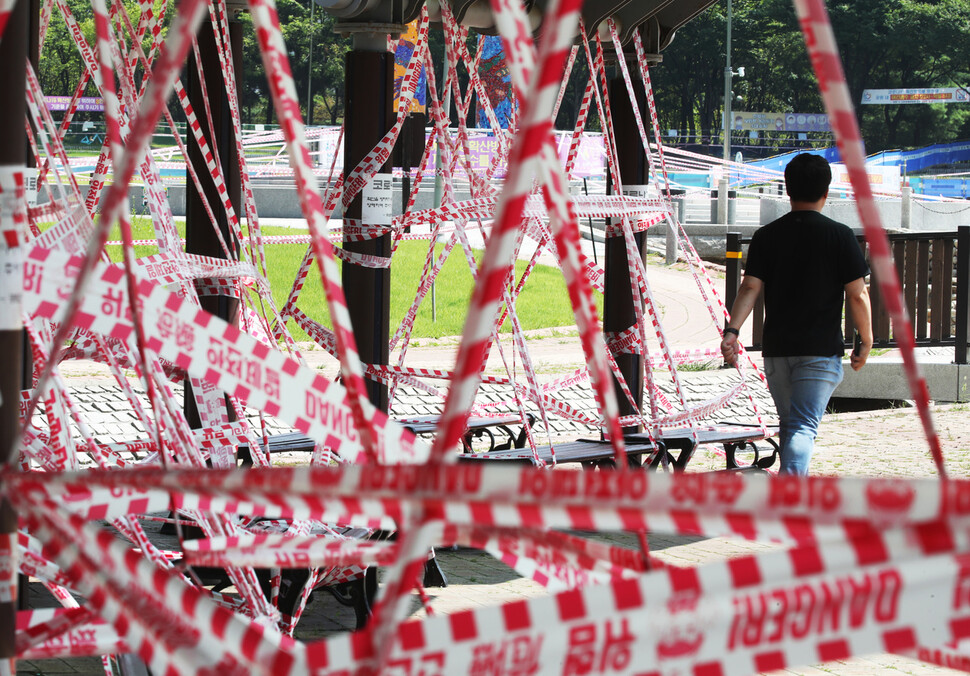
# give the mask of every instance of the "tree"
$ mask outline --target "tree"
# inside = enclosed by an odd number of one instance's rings
[[[832,21],[843,56],[848,84],[854,101],[859,102],[865,88],[905,88],[944,87],[966,82],[970,66],[970,52],[966,47],[970,26],[970,4],[966,0],[896,1],[882,0],[878,2],[857,3],[841,2],[831,7]],[[970,113],[965,105],[910,105],[860,106],[863,133],[871,151],[906,145],[914,145],[955,140],[958,132]]]
[[[663,127],[686,130],[691,138],[713,136],[720,127],[723,92],[725,16],[718,8],[712,8],[697,17],[678,33],[673,42],[663,53],[663,62],[652,69],[651,77],[658,94],[658,112]],[[669,112],[660,109],[669,107]]]
[[[312,93],[314,100],[314,119],[319,120],[316,110],[321,108],[329,124],[335,125],[342,121],[344,106],[344,70],[345,54],[350,48],[350,39],[334,34],[334,18],[318,7],[311,12],[311,0],[280,0],[277,5],[283,37],[286,44],[295,85],[305,120],[310,118],[306,97],[310,74],[310,53],[312,44]],[[241,105],[247,122],[261,117],[264,123],[271,123],[275,116],[255,34],[249,15],[243,15],[244,29],[244,70],[240,89]]]
[[[857,108],[869,153],[888,148],[954,140],[970,132],[970,106],[958,104],[941,105],[860,106],[863,89],[872,88],[946,87],[969,83],[970,73],[970,3],[966,0],[874,0],[862,1],[829,2],[830,17],[839,47],[849,89]],[[823,112],[823,106],[791,0],[734,0],[732,63],[746,66],[746,78],[734,80],[734,92],[742,98],[740,110],[774,112]],[[725,17],[721,8],[713,7],[679,30],[654,78],[662,123],[695,134],[719,136],[722,127]]]
[[[56,7],[53,9],[40,60],[38,78],[42,89],[46,95],[72,96],[84,72],[83,61],[64,21]],[[92,12],[90,3],[79,0],[68,0],[66,4],[72,13],[89,45],[95,45],[95,31]],[[95,96],[94,85],[89,83],[86,91]]]
[[[345,57],[351,46],[349,38],[337,36],[333,31],[334,19],[331,15],[317,12],[317,29],[318,39],[315,47],[313,76],[314,80],[314,91],[319,91],[319,97],[315,97],[327,116],[330,125],[336,125],[342,122],[345,104],[344,97],[344,79]]]
[[[40,60],[38,78],[45,95],[72,95],[80,80],[84,69],[84,63],[60,13],[55,6],[52,12]],[[96,34],[90,2],[83,0],[67,0],[66,3],[77,22],[85,39],[93,49],[96,44]],[[137,27],[141,10],[138,2],[134,0],[122,0],[133,29]],[[143,53],[147,56],[151,47],[151,35],[146,33],[142,42]],[[157,17],[164,0],[156,0],[153,10]],[[93,83],[89,82],[86,93],[90,95],[97,95]],[[141,67],[137,66],[135,76],[136,86],[140,83]],[[125,29],[121,34],[130,46],[130,36]],[[169,14],[164,18],[162,37],[170,18]],[[114,22],[113,28],[116,32],[120,23]]]

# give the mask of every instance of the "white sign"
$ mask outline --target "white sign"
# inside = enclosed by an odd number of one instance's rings
[[[393,214],[393,178],[391,173],[378,173],[364,186],[362,193],[362,222],[369,225],[391,225]]]
[[[965,103],[970,102],[970,92],[964,88],[950,88],[882,89],[867,89],[863,91],[861,104],[899,105],[904,104],[955,103]]]
[[[33,207],[37,207],[38,187],[38,170],[35,168],[24,168],[24,180],[26,201],[28,206]]]
[[[622,194],[626,196],[641,198],[649,198],[649,185],[624,185],[622,188]]]
[[[23,285],[23,247],[10,248],[0,245],[0,330],[19,330],[21,326],[22,289]]]
[[[634,185],[622,185],[622,192],[623,196],[645,199],[649,198],[650,187],[647,185],[632,184]],[[635,223],[647,219],[650,215],[646,213],[640,213],[630,219]],[[615,220],[614,223],[620,223],[620,220]]]

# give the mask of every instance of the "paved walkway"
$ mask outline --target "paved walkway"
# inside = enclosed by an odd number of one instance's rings
[[[932,476],[934,472],[914,409],[907,408],[827,415],[821,426],[813,470],[818,474],[862,475]],[[445,588],[428,590],[434,612],[443,613],[544,595],[546,590],[481,551],[463,549],[439,552],[439,563],[451,583]],[[65,369],[70,389],[77,395],[85,417],[102,442],[139,437],[134,417],[100,367],[86,362]],[[690,538],[650,533],[650,545],[661,558],[683,565],[696,565],[773,548],[771,544],[716,538]],[[704,342],[687,342],[710,334],[710,321],[687,296],[693,294],[692,280],[682,272],[666,270],[651,277],[657,280],[670,274],[673,302],[658,301],[672,317],[683,309],[684,320],[673,333],[672,343],[692,347]],[[937,406],[935,413],[950,471],[955,476],[970,476],[970,420],[966,405]],[[784,671],[795,674],[942,674],[950,671],[887,654]],[[297,631],[299,639],[313,639],[353,628],[353,613],[324,592],[316,592]],[[737,371],[717,369],[682,371],[683,394],[691,405],[708,399],[737,383]],[[578,344],[569,335],[534,338],[546,379],[561,375],[578,363]],[[18,662],[18,674],[103,674],[98,658]],[[405,391],[394,412],[398,415],[431,413],[436,403],[417,391]],[[451,349],[448,345],[418,346],[408,355],[419,363],[424,359],[442,368]],[[689,471],[723,468],[723,459],[712,449],[700,449]],[[591,431],[566,421],[552,421],[552,434],[573,438]],[[723,418],[753,420],[754,411],[749,402],[742,401],[723,413]],[[29,586],[32,607],[55,605],[49,594],[37,582]],[[772,415],[770,397],[752,376],[751,388],[761,411]],[[565,399],[589,408],[588,395],[578,388],[562,393]],[[611,541],[636,549],[635,537],[621,534],[608,536]],[[670,398],[677,394],[669,377],[659,385]],[[416,596],[412,605],[414,617],[425,614]],[[486,388],[482,396],[504,397],[502,390]],[[326,372],[331,367],[322,359],[318,365]],[[273,427],[284,427],[271,420]]]

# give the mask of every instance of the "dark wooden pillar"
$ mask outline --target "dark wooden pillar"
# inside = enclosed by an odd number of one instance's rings
[[[635,301],[631,291],[631,279],[625,243],[621,232],[619,219],[613,219],[617,229],[613,236],[606,239],[605,256],[604,333],[620,334],[636,324]],[[623,186],[646,185],[649,178],[648,161],[643,149],[626,84],[620,74],[609,82],[609,91],[617,149],[619,175]],[[615,354],[619,368],[639,407],[642,403],[643,380],[641,374],[642,355],[629,353]],[[632,414],[634,410],[614,377],[614,386],[621,416]],[[645,92],[639,80],[634,79],[637,101],[642,116],[646,109]],[[646,232],[634,234],[641,257],[645,261]],[[608,176],[608,189],[611,194],[617,194],[613,177]],[[624,432],[637,432],[640,426],[624,427]]]
[[[190,102],[209,143],[217,148],[229,197],[238,218],[242,217],[241,183],[227,90],[223,80],[212,23],[206,20],[199,29],[198,40],[203,73],[199,73],[195,59],[189,58],[185,84]],[[217,258],[226,258],[203,205],[201,197],[191,179],[186,176],[186,252]],[[221,197],[207,168],[203,153],[190,132],[187,141],[190,161],[199,175],[206,197],[216,216],[219,228],[233,258],[238,258],[240,244],[233,239]],[[226,296],[207,296],[199,299],[203,309],[231,323],[237,323],[239,300]],[[242,73],[242,24],[231,19],[229,26],[235,73]],[[190,383],[185,381],[184,409],[186,418],[192,428],[199,428],[201,424]],[[205,77],[205,90],[209,97],[213,129],[210,131],[206,116],[201,77]],[[228,419],[235,419],[231,410]]]
[[[425,131],[428,116],[422,112],[412,112],[405,120],[400,137],[395,147],[392,157],[395,166],[400,167],[402,171],[401,212],[406,212],[411,190],[411,172],[415,162],[420,162],[426,140]],[[406,227],[405,232],[410,232],[410,227]]]
[[[344,172],[345,178],[375,146],[393,125],[393,97],[394,55],[386,51],[384,34],[355,33],[354,48],[346,54],[345,85],[346,112],[345,117]],[[359,353],[363,363],[388,364],[390,286],[390,272],[389,268],[373,269],[344,263],[342,267],[342,281]],[[392,243],[390,233],[363,241],[355,241],[345,238],[343,245],[346,250],[381,257],[390,257]],[[364,215],[363,204],[365,188],[344,211],[345,231],[356,222],[366,227],[383,218],[373,216],[377,212],[369,207]],[[369,380],[367,384],[370,401],[381,410],[388,411],[388,394],[386,385]],[[381,174],[391,175],[391,161],[380,169],[378,180]],[[386,215],[390,215],[391,202],[388,198]]]
[[[0,44],[0,61],[4,66],[0,75],[0,90],[7,92],[7,99],[0,109],[0,132],[4,135],[0,147],[0,166],[5,170],[25,167],[27,158],[24,128],[26,105],[25,93],[31,6],[29,0],[19,0],[14,6]],[[19,303],[11,299],[13,295],[19,296],[20,276],[15,274],[0,276],[0,293],[6,306],[3,311],[12,315],[3,317],[0,326],[0,354],[4,355],[4,367],[0,371],[0,464],[16,466],[19,456],[19,405],[22,382],[24,338],[19,319]],[[17,601],[15,597],[17,587],[15,570],[9,580],[3,580],[0,589],[0,660],[10,665],[12,673],[16,671],[14,666]],[[16,551],[17,516],[5,492],[0,492],[0,542],[7,555],[14,556]],[[4,256],[10,263],[12,258]]]

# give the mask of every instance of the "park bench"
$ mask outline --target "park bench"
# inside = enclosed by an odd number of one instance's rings
[[[518,415],[500,415],[498,416],[473,416],[468,418],[463,444],[465,453],[471,453],[473,442],[477,439],[488,439],[488,452],[493,452],[524,447],[527,439],[525,430]],[[312,452],[315,445],[313,438],[298,432],[289,432],[271,435],[268,440],[270,453],[297,452]],[[399,419],[395,421],[418,436],[433,434],[437,428],[439,415],[425,415]],[[252,462],[248,446],[240,445],[238,455],[244,466],[250,466]],[[529,413],[529,421],[530,427],[534,422],[534,417]],[[501,443],[497,443],[496,432],[500,435]]]
[[[523,426],[517,432],[514,426],[521,425],[521,419],[516,415],[497,415],[493,416],[473,416],[468,419],[463,444],[465,453],[471,453],[473,442],[477,439],[487,439],[489,452],[501,452],[506,449],[521,448],[526,442],[526,433]],[[324,590],[328,592],[343,605],[354,608],[357,630],[365,627],[377,589],[376,567],[368,567],[362,574],[344,582],[323,586]],[[298,452],[313,452],[316,442],[307,435],[297,432],[288,432],[268,436],[269,453]],[[425,415],[396,420],[416,435],[428,435],[436,432],[439,415]],[[426,562],[423,581],[425,587],[442,587],[447,585],[447,580],[433,557]],[[291,588],[298,591],[301,587],[294,582],[305,580],[306,570],[288,570],[284,573],[293,578]],[[382,538],[394,537],[392,533],[381,531],[371,532],[358,529],[357,537]],[[248,445],[240,445],[238,455],[245,467],[253,464]],[[295,598],[280,599],[291,609],[296,602]],[[529,424],[533,425],[534,417],[529,414]],[[497,443],[496,431],[502,443]],[[352,537],[356,534],[346,533]]]
[[[474,439],[488,439],[488,452],[524,448],[527,441],[527,434],[521,418],[516,414],[506,414],[487,416],[469,416],[466,425],[466,433],[463,439],[464,453],[472,452]],[[398,423],[408,429],[417,436],[430,435],[436,431],[440,415],[414,416],[396,419]],[[536,418],[531,414],[527,414],[529,427],[533,426]],[[503,443],[497,443],[496,433],[501,437]]]
[[[699,445],[718,444],[724,446],[726,469],[730,471],[759,469],[766,470],[774,464],[778,451],[777,443],[773,438],[778,432],[778,426],[767,426],[764,431],[759,427],[736,423],[724,422],[714,425],[696,427],[692,430],[688,428],[675,428],[663,430],[659,436],[664,452],[655,454],[648,466],[651,470],[669,464],[674,470],[684,471]],[[746,449],[752,450],[754,458],[749,465],[738,465],[736,453]],[[649,437],[645,432],[625,436],[627,443],[649,441]],[[766,456],[762,456],[760,449],[755,444],[760,441],[765,441],[771,448],[771,452]],[[671,450],[679,451],[676,457],[671,454]]]
[[[615,466],[613,445],[609,442],[600,440],[578,440],[554,444],[556,463],[580,463],[585,469],[610,468]],[[460,456],[459,460],[473,462],[496,461],[534,464],[534,454],[530,448],[520,448],[483,453],[465,454]],[[652,456],[662,449],[662,445],[652,443],[644,439],[626,445],[627,463],[633,467],[641,467],[643,455]],[[548,445],[539,445],[536,450],[539,458],[548,464],[553,461],[552,448]]]
[[[773,465],[777,452],[777,446],[771,436],[777,433],[777,427],[769,427],[766,434],[761,428],[723,422],[717,425],[695,428],[677,428],[665,430],[653,443],[645,433],[627,435],[624,440],[629,467],[655,469],[666,467],[683,472],[700,444],[722,444],[725,450],[726,470],[764,470]],[[459,455],[459,460],[466,462],[500,461],[527,464],[535,462],[532,450],[524,447],[526,439],[524,429],[516,434],[511,426],[521,421],[515,416],[469,417],[468,432],[464,441],[465,452]],[[343,604],[354,609],[358,629],[365,627],[376,592],[376,568],[370,567],[360,577],[323,588]],[[607,440],[578,440],[554,445],[557,463],[580,463],[584,469],[615,468],[614,449]],[[293,451],[313,452],[314,440],[300,433],[294,432],[274,435],[269,438],[270,453]],[[416,434],[432,434],[436,429],[438,416],[421,416],[398,421]],[[447,583],[435,559],[431,557],[425,565],[424,586],[443,586]],[[470,435],[483,430],[487,431],[490,451],[472,453]],[[750,465],[738,466],[735,453],[748,447],[754,451],[754,460]],[[539,458],[548,463],[552,462],[552,449],[545,445],[537,447]],[[774,448],[770,455],[762,458],[755,441],[766,441]],[[495,428],[507,437],[503,444],[497,444],[491,428]],[[393,537],[389,532],[360,533],[364,537]],[[306,571],[287,571],[288,575],[302,576]],[[678,452],[675,458],[671,449]]]
[[[765,470],[773,465],[777,454],[777,445],[771,437],[777,434],[777,426],[769,426],[765,432],[759,427],[730,423],[691,428],[676,428],[664,430],[653,443],[646,432],[625,435],[625,444],[628,462],[631,467],[643,467],[654,469],[670,467],[676,471],[684,471],[699,445],[719,444],[724,447],[726,462],[725,471]],[[598,440],[578,440],[554,445],[557,463],[579,463],[586,469],[614,467],[614,451],[610,442]],[[533,463],[535,458],[531,449],[524,448],[464,455],[459,459],[469,461],[497,461]],[[748,465],[738,465],[736,452],[750,448],[754,453],[754,460]],[[552,449],[547,445],[537,447],[537,455],[546,463],[552,463]],[[764,440],[772,447],[772,452],[763,458],[755,443]],[[677,451],[676,458],[670,451]]]

